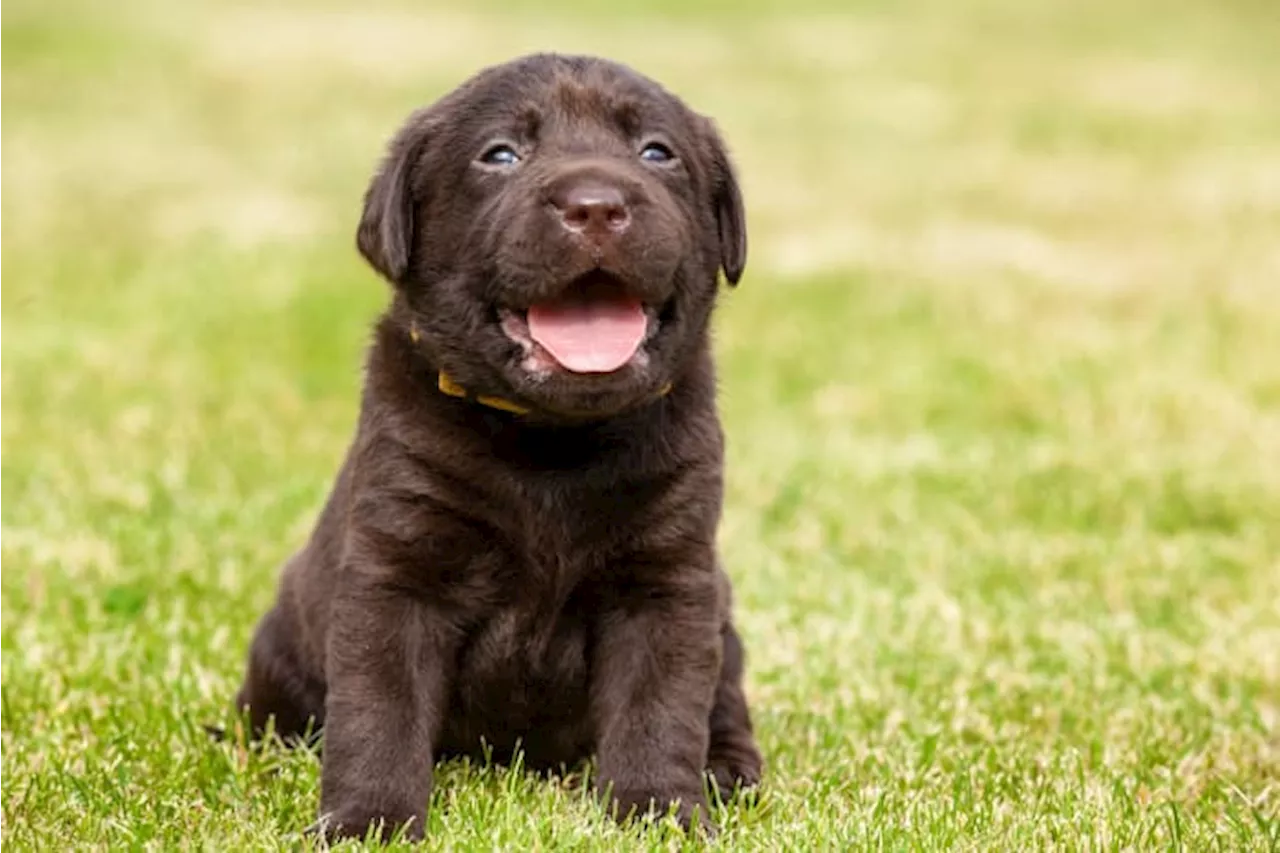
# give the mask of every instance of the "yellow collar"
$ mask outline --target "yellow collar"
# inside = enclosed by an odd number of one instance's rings
[[[471,395],[443,371],[439,371],[437,385],[439,390],[446,395],[471,400],[483,406],[518,415],[528,414],[531,410],[527,407],[502,398],[485,395]]]
[[[443,393],[449,396],[468,400],[490,408],[518,415],[528,415],[532,410],[528,407],[500,397],[485,395],[473,395],[442,370],[438,372],[437,388]],[[410,336],[415,345],[420,341],[421,335],[415,324],[410,325]],[[661,388],[656,396],[661,399],[672,391],[672,384],[668,383]]]

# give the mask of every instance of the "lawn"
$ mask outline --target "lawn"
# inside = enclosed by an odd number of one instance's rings
[[[603,53],[636,64],[717,117],[736,155],[747,198],[752,250],[743,286],[726,295],[715,323],[730,460],[722,542],[749,656],[748,688],[768,769],[759,798],[720,810],[725,849],[1275,849],[1280,846],[1280,23],[1272,0],[904,0],[755,0],[741,4],[423,3],[10,0],[3,8],[3,844],[10,849],[291,847],[314,816],[319,766],[312,754],[210,742],[200,725],[226,722],[253,624],[272,599],[278,565],[306,536],[353,428],[363,347],[387,292],[352,248],[359,199],[384,140],[407,113],[484,64],[537,48]],[[449,849],[676,849],[687,843],[668,828],[618,830],[570,780],[543,780],[503,768],[443,765],[430,819],[431,844]]]

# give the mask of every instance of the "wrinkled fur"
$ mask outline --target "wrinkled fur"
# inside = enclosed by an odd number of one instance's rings
[[[723,451],[707,328],[721,273],[736,283],[746,260],[743,200],[715,127],[653,82],[620,65],[591,58],[536,55],[484,71],[432,106],[410,116],[371,183],[356,240],[360,252],[393,285],[393,300],[373,335],[357,433],[309,542],[285,565],[277,602],[258,627],[238,701],[260,733],[270,718],[285,737],[323,726],[321,818],[329,836],[361,835],[380,824],[421,837],[436,759],[457,753],[509,759],[519,746],[529,767],[560,767],[597,757],[597,783],[620,817],[674,804],[684,823],[707,825],[704,773],[725,791],[757,783],[762,769],[742,688],[743,650],[731,619],[730,582],[718,563],[715,540],[721,508]],[[663,318],[643,360],[610,374],[533,377],[520,367],[521,351],[497,326],[497,308],[524,309],[594,268],[605,270]],[[584,175],[623,188],[633,220],[624,237],[595,254],[585,251],[547,210],[549,188]],[[531,412],[515,416],[437,391],[442,368],[470,391],[517,401]],[[517,169],[489,170],[475,163],[493,138],[510,140],[526,154]],[[643,163],[636,151],[655,132],[678,155],[675,164]]]

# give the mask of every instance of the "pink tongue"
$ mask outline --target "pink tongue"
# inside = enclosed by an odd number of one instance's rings
[[[573,299],[532,305],[527,314],[530,336],[552,355],[561,366],[576,373],[608,373],[619,369],[632,358],[645,336],[647,321],[641,302],[621,296],[605,298]]]

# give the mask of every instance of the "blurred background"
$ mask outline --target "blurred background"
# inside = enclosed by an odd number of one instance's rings
[[[903,0],[604,3],[136,0],[10,0],[3,7],[3,521],[4,837],[14,845],[263,845],[311,820],[316,764],[303,756],[260,758],[205,742],[197,724],[226,719],[252,625],[271,600],[279,564],[308,532],[352,431],[367,331],[389,294],[352,248],[360,198],[385,141],[407,114],[484,66],[533,49],[597,53],[635,65],[717,119],[735,156],[747,201],[751,248],[744,284],[724,297],[716,328],[731,462],[723,542],[750,654],[750,689],[772,778],[762,805],[728,816],[729,838],[815,847],[876,843],[995,847],[1256,843],[1275,823],[1280,742],[1280,16],[1273,0]],[[518,847],[607,829],[562,822],[545,802],[546,825],[490,817],[486,836]],[[486,777],[459,779],[451,811],[431,818],[464,833]]]

